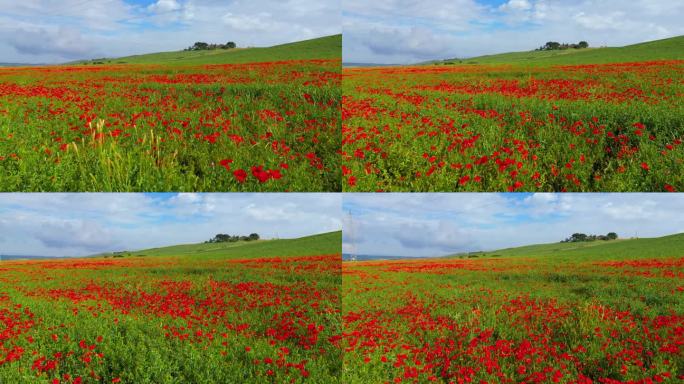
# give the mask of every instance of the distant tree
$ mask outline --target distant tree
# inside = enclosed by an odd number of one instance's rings
[[[605,241],[614,240],[618,238],[618,234],[611,232],[606,235],[589,235],[582,233],[574,233],[569,237],[561,241],[561,243],[576,242],[588,242],[600,240],[601,241]]]
[[[547,42],[544,47],[545,50],[556,50],[560,48],[560,43],[551,41],[549,42]]]
[[[236,48],[236,43],[232,42],[229,42],[225,44],[212,44],[204,42],[196,42],[195,44],[185,49],[185,51],[195,51],[206,50],[227,49],[231,49]]]
[[[205,243],[222,243],[227,242],[248,241],[259,240],[259,234],[253,233],[248,236],[241,236],[225,234],[219,234],[215,235],[212,239],[206,241]]]
[[[586,48],[590,45],[585,41],[582,41],[576,44],[574,43],[568,44],[570,43],[562,43],[550,41],[544,45],[537,49],[538,51],[553,50],[580,49]]]
[[[197,42],[191,47],[193,51],[194,50],[204,50],[208,49],[209,45],[208,43],[204,42]]]
[[[575,242],[586,241],[587,237],[587,235],[583,233],[574,233],[571,237],[572,240],[570,241]]]

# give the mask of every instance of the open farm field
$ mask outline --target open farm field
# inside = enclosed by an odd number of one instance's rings
[[[340,68],[339,47],[342,39],[339,35],[276,47],[243,49],[232,52],[182,52],[141,56],[99,65],[77,64],[62,66],[0,68],[0,191],[337,191],[341,189],[339,152],[340,144]],[[175,56],[187,56],[183,61]]]
[[[526,61],[501,55],[482,64],[465,64],[362,68],[345,68],[343,72],[342,155],[343,189],[349,191],[682,191],[684,187],[684,150],[682,146],[684,113],[681,101],[684,90],[684,42],[682,37],[670,40],[646,44],[647,51],[671,49],[667,57],[680,53],[680,59],[650,60],[643,58],[644,45],[623,48],[617,58],[625,62],[607,63],[591,52],[559,56],[547,63],[541,52],[539,61]],[[574,60],[587,55],[599,64]],[[608,49],[596,49],[605,55],[615,51]]]
[[[417,383],[430,382],[453,383],[679,383],[684,377],[684,235],[675,235],[662,238],[576,244],[548,244],[475,254],[471,256],[392,261],[344,262],[343,267],[343,314],[344,382],[349,383]]]
[[[334,383],[339,381],[342,359],[339,346],[341,327],[340,300],[341,274],[340,231],[300,239],[259,241],[247,243],[189,245],[134,252],[124,257],[99,257],[35,261],[7,261],[0,263],[0,383],[273,383],[280,382]]]

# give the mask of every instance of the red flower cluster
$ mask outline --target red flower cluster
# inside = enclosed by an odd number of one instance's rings
[[[684,158],[683,135],[675,129],[683,118],[678,107],[677,89],[683,78],[684,60],[639,63],[527,68],[523,71],[511,66],[437,66],[345,69],[345,94],[343,98],[342,171],[345,177],[345,190],[354,191],[663,191],[681,190],[684,186],[682,175],[671,170],[680,168]]]
[[[345,352],[345,379],[351,381],[407,383],[436,382],[461,383],[639,383],[678,382],[684,378],[678,367],[682,360],[684,344],[684,316],[668,305],[653,304],[648,313],[629,310],[628,297],[614,297],[610,295],[582,296],[594,281],[601,281],[601,289],[611,292],[628,287],[660,293],[649,299],[670,302],[681,300],[684,288],[664,289],[672,284],[666,280],[684,278],[684,259],[582,262],[555,263],[541,259],[488,258],[484,259],[443,259],[344,263],[344,292],[346,305],[343,312],[344,329],[342,346]],[[657,270],[661,273],[639,274],[644,281],[610,279],[611,272],[608,268],[619,268],[619,276],[630,270]]]
[[[178,67],[170,75],[164,65],[115,65],[90,68],[83,66],[40,67],[3,69],[0,75],[0,115],[8,119],[9,134],[0,140],[0,191],[17,189],[9,176],[23,179],[22,190],[84,190],[83,181],[72,169],[87,168],[92,175],[92,186],[85,189],[101,190],[105,186],[120,191],[135,185],[173,190],[184,189],[220,191],[233,190],[298,190],[315,191],[336,189],[341,183],[337,170],[339,163],[339,112],[341,100],[336,95],[341,83],[340,60],[308,60],[301,61]],[[234,89],[247,86],[259,91],[243,93]],[[44,169],[47,163],[51,172],[29,173],[35,169]],[[233,178],[218,170],[219,166],[228,171],[235,170]],[[240,170],[254,173],[254,179],[244,176]],[[163,170],[165,185],[158,185]],[[25,169],[24,174],[16,175],[15,169]],[[113,163],[118,175],[110,175]],[[267,174],[252,170],[261,167]],[[43,106],[37,111],[32,106],[37,104]],[[115,179],[121,185],[110,185]]]
[[[8,294],[0,294],[0,375],[4,368],[28,372],[41,382],[75,383],[96,382],[131,382],[141,377],[137,371],[124,369],[110,358],[114,351],[129,353],[130,343],[143,342],[135,338],[145,335],[145,342],[154,345],[155,353],[176,366],[187,365],[186,357],[194,355],[223,362],[215,367],[217,380],[231,372],[248,372],[257,381],[270,377],[279,382],[300,381],[312,375],[312,371],[329,377],[340,366],[339,344],[341,255],[325,255],[235,259],[160,258],[85,259],[3,263],[0,278],[0,291],[11,284],[14,295],[39,306],[50,305],[55,311],[37,319],[27,308],[12,303]],[[197,279],[191,272],[203,267],[207,272]],[[104,332],[91,338],[85,337],[93,328]],[[34,283],[60,281],[58,285]]]

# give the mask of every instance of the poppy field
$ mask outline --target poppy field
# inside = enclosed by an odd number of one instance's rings
[[[663,60],[622,63],[569,65],[471,64],[433,65],[401,67],[347,68],[343,69],[342,157],[343,189],[349,191],[666,191],[684,191],[684,155],[682,123],[684,119],[684,107],[680,101],[684,92],[684,60]]]
[[[390,261],[343,262],[343,314],[344,382],[349,383],[603,383],[680,383],[684,377],[684,236],[677,235],[659,239],[621,240],[609,245],[554,244],[460,257]]]
[[[343,358],[339,346],[341,329],[340,300],[341,274],[339,232],[296,240],[274,240],[239,246],[202,245],[187,251],[193,255],[158,255],[164,251],[139,252],[123,258],[91,258],[36,261],[4,261],[0,265],[0,382],[5,383],[278,383],[338,383]]]
[[[307,59],[235,64],[178,65],[162,64],[117,64],[14,68],[0,68],[0,191],[337,191],[341,189],[339,152],[340,144],[340,59]]]

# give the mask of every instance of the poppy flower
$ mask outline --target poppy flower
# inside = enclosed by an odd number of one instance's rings
[[[223,167],[228,171],[230,171],[230,164],[234,161],[231,159],[222,159],[221,161],[220,159],[219,165]]]
[[[264,183],[270,179],[271,175],[268,171],[264,171],[263,166],[253,166],[251,169],[252,174],[260,183]]]
[[[239,183],[244,183],[247,177],[247,174],[245,170],[241,169],[240,169],[233,172],[234,177],[236,178]]]

